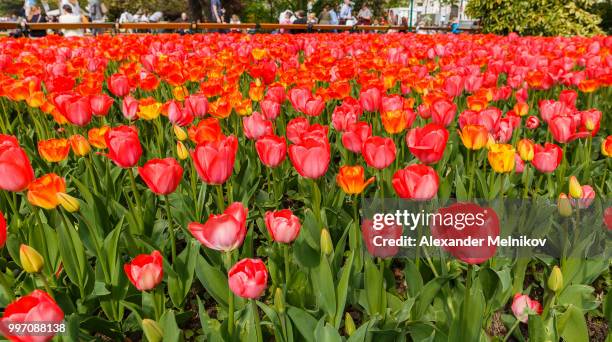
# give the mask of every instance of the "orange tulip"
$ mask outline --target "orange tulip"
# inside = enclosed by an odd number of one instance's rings
[[[110,127],[108,126],[103,126],[99,128],[93,128],[88,131],[88,140],[91,145],[99,149],[106,149],[107,147],[104,136],[110,129]]]
[[[209,105],[209,111],[212,116],[218,118],[227,118],[231,113],[232,108],[229,102],[223,97],[219,97],[216,101],[211,102]]]
[[[607,157],[612,157],[612,136],[608,136],[604,141],[603,139],[601,149],[603,155]]]
[[[488,102],[486,98],[482,97],[474,96],[468,96],[467,99],[467,104],[469,109],[475,111],[480,111],[484,109],[488,106]]]
[[[194,143],[199,144],[205,142],[213,141],[217,141],[221,139],[223,135],[220,124],[218,119],[214,118],[207,118],[200,121],[196,126],[192,126],[188,128],[188,136]]]
[[[522,117],[523,116],[527,115],[529,112],[529,106],[527,103],[523,102],[518,102],[514,105],[513,109],[516,114]]]
[[[598,80],[594,79],[589,79],[587,80],[582,80],[578,85],[579,90],[584,93],[591,93],[595,91],[599,88],[600,84]]]
[[[35,180],[28,186],[27,199],[30,204],[46,209],[54,209],[59,203],[57,193],[66,193],[66,185],[64,179],[53,173],[49,173]]]
[[[79,134],[75,134],[69,138],[70,144],[72,148],[73,153],[78,156],[83,156],[87,155],[90,151],[91,147],[88,141],[83,136]]]
[[[361,166],[342,166],[336,178],[338,185],[342,188],[344,192],[350,195],[362,193],[367,186],[373,182],[376,178],[372,177],[365,181],[364,168]]]
[[[517,147],[519,155],[523,161],[530,161],[533,159],[534,155],[535,148],[535,144],[532,140],[528,139],[521,139],[518,143]]]
[[[249,98],[253,101],[259,102],[263,99],[264,95],[265,86],[263,85],[259,79],[258,78],[255,82],[251,82],[248,94],[249,94]]]
[[[474,150],[478,150],[486,146],[489,139],[489,134],[486,127],[479,125],[466,125],[458,133],[463,143],[466,148]]]
[[[45,161],[50,162],[60,162],[67,158],[68,154],[70,151],[70,144],[68,140],[63,138],[61,139],[56,139],[40,140],[38,143],[38,151],[41,156]]]

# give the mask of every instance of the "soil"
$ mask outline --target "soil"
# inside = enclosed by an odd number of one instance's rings
[[[490,336],[496,336],[502,338],[507,334],[507,329],[503,323],[501,319],[501,311],[498,311],[493,314],[491,321],[491,325],[490,325],[487,330],[487,334]]]

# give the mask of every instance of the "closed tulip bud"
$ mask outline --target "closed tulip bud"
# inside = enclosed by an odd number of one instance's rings
[[[180,160],[184,160],[188,158],[189,156],[189,152],[185,146],[181,141],[178,141],[177,144],[176,148],[177,150],[177,155]]]
[[[160,326],[156,321],[149,319],[142,319],[142,327],[143,331],[149,342],[159,342],[163,340],[163,332]]]
[[[570,217],[572,214],[572,206],[570,200],[565,193],[561,193],[559,196],[557,204],[559,214],[564,217]]]
[[[324,228],[321,232],[320,243],[321,247],[321,251],[322,251],[324,255],[330,255],[333,251],[333,243],[331,239],[331,237],[328,230]]]
[[[346,335],[350,337],[356,330],[356,327],[351,315],[347,312],[346,314],[345,312],[345,321],[344,328]]]
[[[188,136],[184,129],[177,125],[174,125],[173,128],[175,135],[179,141],[183,141],[187,139],[188,137]]]
[[[74,197],[62,192],[58,192],[56,195],[58,202],[63,208],[69,212],[76,212],[80,209],[80,204],[78,200]]]
[[[552,270],[548,279],[547,284],[549,289],[555,292],[557,292],[561,290],[563,286],[563,275],[560,268],[558,266],[554,266]]]
[[[569,193],[570,197],[575,198],[581,198],[583,193],[582,191],[582,187],[575,176],[571,176],[569,182]]]
[[[33,248],[27,245],[23,244],[20,247],[19,256],[20,254],[20,262],[24,270],[28,273],[37,273],[41,271],[44,264],[43,257]]]
[[[281,288],[277,288],[275,292],[274,299],[274,305],[277,311],[281,314],[285,312],[285,307],[284,296]]]

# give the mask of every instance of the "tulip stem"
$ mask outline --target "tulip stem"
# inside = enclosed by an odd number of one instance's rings
[[[5,290],[6,294],[8,297],[8,299],[12,301],[14,298],[14,294],[9,283],[6,280],[4,272],[0,272],[0,284],[3,288]]]
[[[166,208],[168,219],[168,228],[170,237],[172,264],[176,259],[176,251],[175,234],[173,226],[173,217],[171,211],[170,203],[168,195],[165,195]]]
[[[254,321],[256,332],[257,340],[258,342],[262,342],[263,341],[261,328],[259,314],[257,306],[256,301],[255,299],[251,299],[251,307],[254,319]]]
[[[142,221],[143,209],[141,203],[140,196],[137,190],[136,183],[134,175],[132,168],[128,168],[128,171],[130,178],[132,189],[136,203],[136,207],[137,206],[140,213],[140,215],[137,215],[137,220],[140,224],[142,229],[144,228],[144,224]]]
[[[222,185],[218,185],[216,186],[217,192],[217,205],[220,212],[224,211],[225,210],[224,197]]]
[[[53,299],[55,299],[54,295],[43,273],[42,272],[40,272],[36,274],[41,280],[46,291]]]
[[[514,324],[513,324],[508,332],[505,336],[503,340],[503,342],[506,342],[512,334],[513,332],[519,324],[520,322],[517,318]]]
[[[230,287],[228,293],[228,333],[231,341],[234,331],[234,295]],[[231,250],[223,254],[224,259],[226,268],[228,272],[232,265],[232,259]]]
[[[466,279],[466,283],[464,300],[462,308],[462,321],[466,321],[471,318],[468,317],[468,306],[470,305],[470,301],[472,280],[473,266],[472,264],[468,264]]]
[[[282,244],[283,251],[284,255],[284,259],[285,277],[285,295],[288,291],[289,289],[290,279],[291,281],[290,263],[289,244]]]
[[[98,193],[98,191],[96,179],[94,175],[91,160],[91,154],[90,154],[85,158],[84,158],[89,175],[91,179],[91,183],[93,186],[95,192]]]

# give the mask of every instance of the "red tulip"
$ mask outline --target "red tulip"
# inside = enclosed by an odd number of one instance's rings
[[[264,263],[259,259],[250,259],[243,259],[234,265],[228,272],[228,279],[229,287],[233,293],[240,297],[244,298],[255,299],[261,296],[267,287],[268,272]]]
[[[525,164],[521,157],[518,153],[515,153],[515,173],[522,173],[524,170]]]
[[[124,270],[131,283],[140,291],[147,291],[156,287],[163,280],[163,263],[162,256],[159,251],[155,250],[150,254],[141,254],[136,257],[130,262],[124,265]]]
[[[591,207],[590,206],[594,200],[596,195],[594,189],[589,185],[583,185],[585,186],[581,186],[581,197],[578,199],[573,199],[571,203],[575,208],[576,206],[581,209],[585,209],[589,207]]]
[[[375,136],[371,136],[365,140],[362,146],[362,154],[368,166],[381,170],[389,166],[395,161],[396,155],[396,147],[393,139]]]
[[[543,311],[540,303],[536,300],[531,299],[528,295],[518,293],[514,295],[513,300],[511,307],[513,313],[517,320],[523,323],[527,323],[529,315],[540,315]]]
[[[306,109],[306,105],[309,100],[312,99],[312,90],[302,87],[297,87],[291,89],[288,93],[289,99],[294,109],[299,112],[305,113]]]
[[[334,128],[338,131],[342,132],[346,131],[351,124],[355,124],[359,117],[359,113],[353,105],[343,103],[335,108],[332,117],[332,123]]]
[[[129,94],[130,89],[128,77],[122,74],[114,74],[109,78],[107,83],[109,91],[113,94],[118,97],[124,97]]]
[[[200,120],[197,125],[192,126],[188,128],[188,133],[189,137],[194,143],[199,144],[206,142],[213,141],[218,141],[224,138],[218,118],[210,117],[205,119]]]
[[[302,112],[307,115],[313,117],[318,116],[322,113],[325,108],[326,103],[320,97],[316,97],[307,101],[304,109]]]
[[[188,228],[192,235],[201,243],[205,246],[214,250],[226,252],[231,251],[239,247],[243,243],[246,233],[246,221],[248,214],[248,209],[243,206],[241,202],[235,202],[226,208],[223,214],[216,215],[211,214],[206,222],[202,224],[194,222],[188,224]]]
[[[406,141],[410,151],[413,154],[423,163],[428,164],[432,164],[440,161],[444,153],[449,135],[448,131],[443,127],[434,123],[430,123],[421,128],[414,128],[409,131],[406,137]]]
[[[182,108],[180,102],[172,100],[167,103],[167,112],[169,121],[173,124],[182,127],[186,126],[192,123],[194,119],[194,115],[189,111]]]
[[[42,290],[34,290],[33,292],[14,301],[6,306],[3,316],[0,320],[0,332],[7,338],[12,341],[23,342],[37,342],[50,341],[56,333],[50,332],[38,332],[32,335],[27,335],[24,333],[16,333],[15,330],[9,330],[10,324],[57,324],[59,325],[64,319],[64,314],[62,310],[51,296]]]
[[[301,225],[298,217],[293,214],[291,210],[287,209],[282,210],[265,212],[265,222],[267,230],[274,241],[281,243],[291,243],[297,238],[300,232]]]
[[[209,184],[223,184],[229,179],[232,174],[233,169],[238,147],[238,141],[234,135],[215,141],[210,141],[198,144],[193,152],[191,153],[196,170],[203,181]]]
[[[0,210],[0,248],[3,248],[6,242],[7,236],[7,224],[4,216],[2,212]]]
[[[90,105],[93,115],[98,116],[106,116],[108,113],[114,101],[111,97],[105,94],[98,94],[96,95],[92,95],[89,97]]]
[[[393,240],[401,238],[403,231],[402,226],[394,224],[395,225],[388,225],[383,222],[375,222],[371,219],[365,219],[361,225],[362,237],[369,253],[374,257],[387,258],[395,256],[399,251],[399,246],[395,245],[383,244],[383,240]]]
[[[86,126],[91,121],[92,115],[92,110],[89,98],[80,96],[78,97],[73,97],[67,100],[63,105],[64,110],[62,113],[70,123],[79,126]]]
[[[571,110],[562,102],[557,101],[553,100],[541,100],[539,104],[540,115],[544,122],[548,123],[553,117],[560,116],[571,115]]]
[[[253,112],[251,116],[246,116],[242,118],[245,136],[249,139],[256,140],[265,135],[273,134],[272,122],[268,120],[262,115],[258,112]]]
[[[139,167],[138,170],[140,176],[147,185],[151,191],[159,195],[166,195],[175,191],[181,181],[183,169],[177,161],[173,158],[167,158],[163,159],[152,159],[145,163],[143,167]]]
[[[356,153],[361,153],[361,149],[364,141],[372,135],[372,128],[370,124],[366,122],[357,122],[357,123],[349,125],[346,131],[342,135],[342,142],[344,147],[350,151]]]
[[[400,198],[419,200],[428,200],[434,197],[437,193],[439,185],[439,177],[435,170],[428,166],[420,164],[413,164],[397,171],[394,175],[392,180],[392,184],[396,192]]]
[[[526,123],[526,127],[529,129],[533,130],[539,127],[540,123],[539,119],[535,116],[529,116],[527,119]]]
[[[553,137],[557,142],[562,143],[567,143],[572,141],[576,139],[582,138],[590,135],[590,132],[577,132],[577,124],[573,117],[567,116],[562,116],[558,115],[553,117],[549,121],[549,129]]]
[[[583,132],[588,131],[592,135],[590,136],[595,137],[599,131],[602,114],[601,111],[594,109],[583,111],[576,113],[580,115],[581,120],[580,131]]]
[[[546,173],[551,173],[556,170],[560,163],[563,157],[563,153],[560,147],[554,144],[546,143],[543,148],[541,145],[535,145],[534,156],[531,162],[536,169],[541,172]]]
[[[486,127],[488,132],[493,133],[496,129],[502,116],[501,110],[495,107],[490,107],[479,111],[467,110],[460,114],[458,120],[460,128],[462,128],[467,125],[478,125]]]
[[[275,120],[278,116],[280,113],[281,107],[279,103],[273,102],[275,101],[265,99],[260,103],[261,109],[261,111],[265,118],[269,120]]]
[[[330,144],[325,140],[305,139],[299,144],[294,144],[289,147],[289,156],[292,163],[298,173],[303,177],[312,179],[316,179],[324,175],[328,168],[331,157]]]
[[[603,220],[606,226],[608,231],[612,231],[612,207],[609,207],[605,209],[603,216]]]
[[[135,166],[142,154],[142,150],[137,131],[133,126],[120,126],[111,129],[105,134],[104,138],[109,151],[107,155],[117,166],[124,168],[129,168]]]
[[[310,125],[307,118],[300,117],[291,120],[287,125],[286,132],[287,137],[289,141],[295,144],[299,144],[304,140],[310,138],[318,140],[327,140],[328,131],[328,127],[317,124]]]
[[[281,85],[271,85],[268,89],[265,96],[265,100],[269,100],[279,104],[280,105],[284,102],[286,97],[285,88]]]
[[[367,89],[360,92],[359,101],[364,110],[371,112],[375,112],[379,110],[382,102],[382,98],[381,94],[380,89],[373,87]]]
[[[255,147],[258,155],[260,159],[263,164],[269,167],[276,167],[280,165],[285,159],[287,150],[285,138],[272,135],[265,135],[255,142]]]
[[[462,94],[464,89],[464,80],[461,76],[457,75],[452,75],[454,76],[446,77],[444,80],[444,90],[446,94],[450,97],[456,97]]]
[[[561,91],[559,97],[559,101],[566,105],[569,108],[575,109],[576,107],[576,101],[578,96],[577,92],[573,90],[566,89]]]
[[[3,176],[0,179],[0,189],[8,191],[18,192],[25,190],[34,178],[34,172],[29,159],[26,153],[20,146],[16,138],[12,136],[0,134],[0,172]]]
[[[129,120],[133,120],[138,117],[137,116],[139,105],[139,101],[128,95],[128,96],[124,97],[122,101],[122,112],[123,116]]]
[[[431,223],[431,233],[434,238],[449,241],[455,241],[465,239],[483,239],[487,241],[498,237],[500,233],[500,226],[499,219],[496,213],[492,208],[482,207],[473,203],[455,203],[447,207],[440,208],[437,213],[444,217],[458,217],[458,215],[465,217],[468,215],[477,219],[460,223],[456,222],[447,222],[435,219]],[[456,258],[464,262],[471,264],[480,264],[486,261],[495,255],[497,246],[492,244],[485,243],[480,246],[448,246],[442,247]]]
[[[207,114],[208,110],[208,101],[206,96],[202,94],[193,94],[186,97],[184,101],[184,110],[190,114],[196,117],[203,117]]]
[[[439,124],[446,127],[450,125],[454,118],[457,110],[456,104],[444,98],[441,98],[436,100],[432,103],[430,107],[432,119],[432,122]]]

